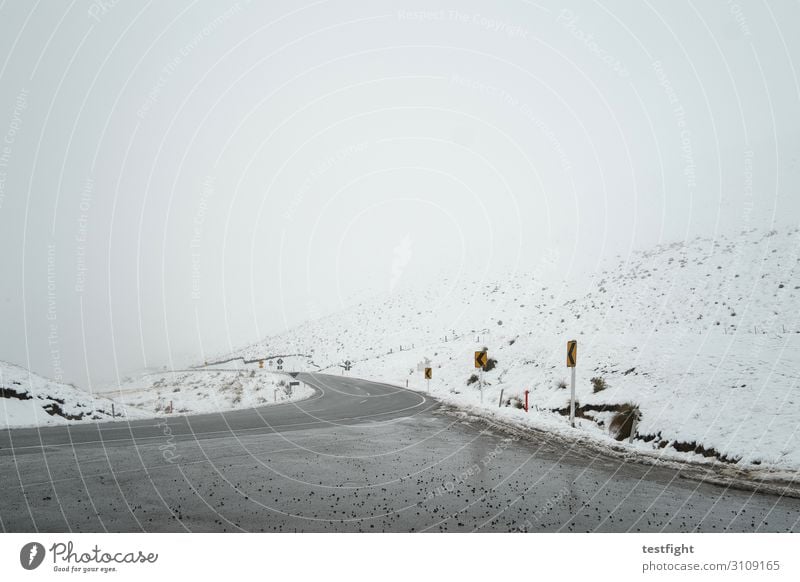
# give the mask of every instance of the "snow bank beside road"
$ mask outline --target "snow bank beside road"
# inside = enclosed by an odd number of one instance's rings
[[[102,421],[122,421],[152,418],[173,414],[197,414],[229,411],[298,401],[314,396],[315,390],[301,382],[291,385],[295,380],[288,375],[272,373],[257,369],[197,370],[152,373],[125,382],[120,386],[106,389],[93,395],[72,386],[44,378],[12,364],[0,362],[0,428],[16,428]],[[112,418],[112,408],[116,416]]]
[[[297,385],[291,385],[295,380],[287,375],[269,372],[250,366],[236,369],[187,370],[150,374],[126,382],[116,388],[107,390],[104,394],[130,407],[135,407],[150,416],[174,414],[196,414],[218,412],[257,407],[303,400],[313,395],[315,391],[300,381]]]
[[[0,428],[11,428],[65,424],[69,423],[112,420],[112,400],[88,393],[73,386],[41,377],[13,364],[0,361]],[[140,411],[116,405],[114,411],[117,420],[135,419],[143,416]]]
[[[439,350],[433,364],[432,394],[453,405],[487,409],[496,415],[543,430],[556,431],[563,436],[584,437],[668,458],[704,462],[723,462],[741,467],[800,471],[800,446],[797,371],[800,367],[800,336],[747,338],[720,334],[708,336],[696,335],[680,339],[660,337],[603,336],[590,343],[580,344],[576,394],[579,410],[631,404],[638,407],[641,417],[633,443],[619,443],[608,433],[612,412],[587,411],[575,431],[569,427],[568,418],[560,413],[569,406],[569,389],[558,386],[570,378],[564,364],[565,346],[560,350],[505,347],[489,351],[498,361],[498,369],[484,373],[483,405],[477,383],[466,385],[472,370],[467,366],[475,346]],[[397,354],[359,363],[354,373],[366,377],[408,386],[422,392],[428,388],[419,371],[412,371]],[[529,412],[507,406],[509,397],[524,401],[524,390],[529,390]],[[603,377],[609,387],[595,394],[590,378]],[[498,406],[502,389],[503,405]]]

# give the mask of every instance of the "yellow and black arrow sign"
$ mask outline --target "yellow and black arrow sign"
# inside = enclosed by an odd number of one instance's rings
[[[428,380],[432,379],[432,368],[428,367],[426,367],[424,371],[424,376],[426,380]]]
[[[487,364],[488,352],[484,350],[480,351],[475,351],[474,356],[474,362],[475,368],[484,368]]]
[[[567,367],[576,367],[577,357],[577,340],[571,340],[567,342]]]

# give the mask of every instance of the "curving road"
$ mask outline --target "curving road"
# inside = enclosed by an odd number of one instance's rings
[[[683,479],[674,469],[654,468],[565,448],[542,438],[516,439],[474,421],[468,422],[442,412],[437,402],[415,392],[384,384],[336,376],[301,374],[299,379],[317,388],[317,395],[302,402],[234,412],[153,420],[0,431],[0,528],[4,531],[452,531],[800,531],[800,500],[730,489]]]

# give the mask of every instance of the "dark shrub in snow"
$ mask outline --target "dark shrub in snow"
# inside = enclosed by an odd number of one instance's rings
[[[604,378],[602,377],[594,377],[590,380],[593,387],[593,393],[597,393],[606,389],[608,386]]]

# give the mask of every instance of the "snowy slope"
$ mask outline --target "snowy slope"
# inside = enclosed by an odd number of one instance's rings
[[[302,383],[295,386],[288,385],[294,380],[286,375],[260,370],[255,366],[248,370],[220,369],[198,370],[186,370],[149,374],[124,382],[120,386],[107,390],[104,394],[130,407],[136,407],[149,416],[160,416],[170,414],[194,414],[251,408],[298,401],[314,395],[314,390]]]
[[[664,245],[611,264],[595,277],[587,292],[570,292],[564,285],[549,286],[524,273],[510,274],[502,281],[443,280],[427,289],[402,290],[383,300],[365,302],[341,313],[308,323],[234,354],[251,359],[278,353],[308,353],[312,358],[295,362],[293,368],[340,372],[343,360],[353,361],[352,374],[427,389],[419,367],[428,360],[434,368],[431,392],[459,406],[483,408],[515,421],[554,431],[617,444],[608,427],[616,408],[626,404],[638,407],[640,420],[634,441],[623,446],[664,457],[729,464],[755,469],[800,469],[800,449],[796,428],[800,422],[800,229],[780,231],[755,231]],[[567,339],[579,340],[577,391],[580,418],[577,433],[571,430],[564,415],[569,391],[557,385],[570,377],[564,363]],[[472,352],[486,346],[497,367],[485,373],[483,400],[475,382],[467,384],[474,371]],[[524,389],[530,389],[530,413],[506,406],[509,395],[522,397]],[[590,378],[603,377],[608,387],[594,394]],[[497,408],[501,389],[504,395],[503,408]]]
[[[112,420],[112,400],[87,393],[71,385],[56,382],[34,374],[23,368],[6,362],[0,362],[0,428],[65,424],[71,422],[106,420]],[[138,418],[142,416],[138,410],[127,410],[117,404],[114,411],[119,419]]]

